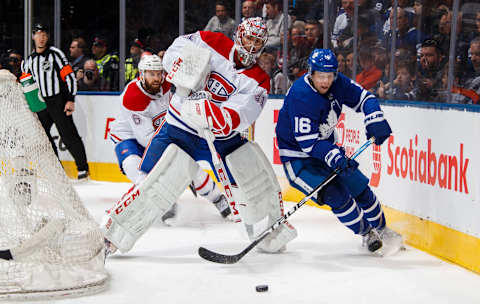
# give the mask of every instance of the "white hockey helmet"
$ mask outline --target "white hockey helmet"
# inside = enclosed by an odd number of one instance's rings
[[[239,55],[239,59],[241,63],[247,67],[251,66],[256,62],[256,58],[260,55],[265,46],[265,44],[268,38],[268,35],[266,23],[262,18],[258,17],[254,17],[252,18],[248,18],[246,19],[238,25],[235,35],[235,47]],[[257,51],[253,53],[252,46],[248,47],[243,44],[242,39],[245,36],[251,36],[261,40],[263,42],[263,46]]]
[[[162,71],[163,69],[162,59],[159,56],[155,55],[143,55],[138,65],[139,75],[140,73],[140,79],[142,83],[145,81],[144,76],[145,71],[150,70]]]

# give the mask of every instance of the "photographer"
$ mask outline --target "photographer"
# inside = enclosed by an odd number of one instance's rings
[[[101,91],[101,87],[100,83],[99,72],[95,62],[93,59],[86,60],[83,66],[83,69],[79,69],[77,74],[78,80],[78,91]]]

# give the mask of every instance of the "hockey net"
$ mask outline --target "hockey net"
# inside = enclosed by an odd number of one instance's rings
[[[94,293],[102,290],[106,285],[108,275],[104,268],[103,236],[96,223],[81,202],[78,195],[64,172],[36,115],[29,110],[21,88],[13,75],[5,70],[0,70],[0,251],[5,253],[8,248],[13,259],[0,259],[0,299],[25,299],[49,297],[75,296]]]

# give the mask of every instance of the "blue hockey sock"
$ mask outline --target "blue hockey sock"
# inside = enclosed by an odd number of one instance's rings
[[[360,209],[352,198],[349,199],[346,204],[339,208],[332,208],[333,213],[337,216],[341,223],[351,230],[356,234],[364,235],[371,229],[369,222],[365,218],[362,210]]]
[[[380,229],[380,230],[384,228],[386,223],[385,221],[385,217],[383,212],[382,207],[379,201],[368,186],[360,195],[355,198],[357,204],[363,211],[365,217],[373,228]]]

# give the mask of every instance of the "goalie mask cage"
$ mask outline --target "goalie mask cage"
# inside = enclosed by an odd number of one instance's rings
[[[74,296],[98,292],[104,289],[109,276],[104,268],[104,254],[103,235],[98,226],[81,202],[78,195],[64,172],[36,115],[29,110],[21,88],[13,75],[5,70],[0,70],[0,251],[9,249],[13,258],[9,260],[0,259],[0,299],[29,299],[51,297]]]

